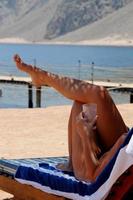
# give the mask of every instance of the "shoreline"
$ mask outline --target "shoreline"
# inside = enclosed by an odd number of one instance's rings
[[[75,42],[65,41],[57,41],[59,40],[55,41],[56,40],[52,41],[43,41],[37,42],[33,41],[29,41],[22,38],[3,38],[1,39],[0,37],[0,44],[10,44],[17,45],[15,44],[22,45],[58,45],[63,46],[61,45],[68,46],[66,45],[75,46],[103,46],[108,47],[106,46],[119,47],[133,47],[133,40],[128,39],[130,40],[126,41],[128,40],[109,40],[105,38],[105,39],[89,40]]]

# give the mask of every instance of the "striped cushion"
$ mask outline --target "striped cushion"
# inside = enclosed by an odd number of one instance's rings
[[[104,199],[107,195],[110,189],[119,176],[127,169],[132,165],[133,165],[133,159],[132,155],[128,154],[126,151],[128,144],[133,133],[133,129],[131,129],[128,134],[124,142],[104,169],[102,172],[93,183],[81,181],[79,181],[74,177],[73,173],[63,172],[57,169],[56,166],[60,161],[65,160],[67,158],[63,158],[62,160],[54,159],[50,161],[49,159],[45,160],[42,162],[37,162],[34,164],[28,163],[24,163],[22,162],[20,166],[19,166],[15,175],[16,180],[17,180],[22,183],[28,184],[40,189],[43,191],[62,196],[72,199],[79,200],[95,200],[95,199],[99,200]]]

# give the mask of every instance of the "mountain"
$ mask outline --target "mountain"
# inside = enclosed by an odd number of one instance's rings
[[[119,37],[119,34],[130,36],[133,36],[132,27],[131,23],[133,14],[132,15],[133,0],[0,0],[0,21],[1,25],[0,32],[0,39],[7,38],[17,38],[31,42],[42,42],[46,41],[61,42],[76,42],[90,40],[94,40],[113,36],[113,34]]]
[[[132,0],[64,0],[57,8],[55,15],[49,23],[47,27],[45,38],[50,39],[52,39],[64,34],[68,33],[85,26],[88,25],[105,17],[109,14],[114,12],[128,4],[128,3],[133,2]]]
[[[22,38],[31,42],[43,40],[47,27],[47,25],[54,15],[56,9],[62,0],[1,0],[0,3],[0,21],[1,25],[0,32],[0,38]]]
[[[118,10],[117,12],[112,12],[114,13],[110,14],[104,18],[99,20],[95,22],[90,25],[84,26],[84,27],[60,37],[56,38],[53,42],[63,43],[67,43],[71,42],[72,43],[91,44],[114,44],[133,45],[133,24],[132,26],[133,18],[133,2],[123,8]]]

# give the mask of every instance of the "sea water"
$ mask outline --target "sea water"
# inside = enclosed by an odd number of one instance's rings
[[[0,76],[28,76],[24,73],[23,73],[16,69],[16,67],[13,61],[13,55],[17,53],[27,63],[41,67],[43,69],[59,74],[76,78],[83,80],[87,80],[91,81],[96,80],[108,81],[119,82],[133,82],[133,47],[124,47],[102,46],[96,46],[64,45],[48,45],[26,44],[0,44]],[[0,84],[0,88],[2,91],[2,95],[0,98],[0,108],[23,108],[27,107],[28,103],[28,93],[27,86],[17,85],[4,84]],[[71,104],[72,102],[61,95],[57,92],[51,88],[43,87],[42,90],[42,99],[41,106],[44,107],[55,105]],[[111,93],[113,98],[116,103],[129,103],[129,94],[119,93]],[[35,106],[35,89],[34,91],[34,108]]]

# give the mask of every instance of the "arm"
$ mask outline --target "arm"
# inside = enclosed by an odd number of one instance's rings
[[[96,178],[102,171],[105,167],[116,152],[125,139],[126,135],[124,134],[120,137],[119,138],[111,149],[107,152],[99,159],[97,159],[96,154],[95,148],[98,148],[94,140],[93,134],[93,127],[94,123],[89,124],[87,123],[86,123],[85,119],[81,118],[80,119],[77,124],[78,128],[78,132],[81,138],[82,143],[83,147],[83,151],[82,155],[84,168],[83,167],[84,173],[84,175],[83,180],[88,181],[94,181]]]
[[[95,178],[101,173],[104,168],[112,158],[119,148],[123,143],[125,139],[127,134],[125,133],[122,135],[121,135],[111,149],[102,156],[99,161],[99,164],[96,170],[95,171],[94,176]]]
[[[93,128],[95,124],[96,120],[96,117],[93,121],[93,122],[88,123],[88,122],[84,116],[82,111],[77,119],[77,129],[79,136],[80,136],[83,149],[83,150],[80,156],[81,156],[83,165],[82,172],[82,178],[80,177],[82,180],[88,181],[92,181],[93,180],[93,176],[99,164],[99,162],[96,156],[99,149],[99,148],[96,144],[94,140],[94,132]]]

